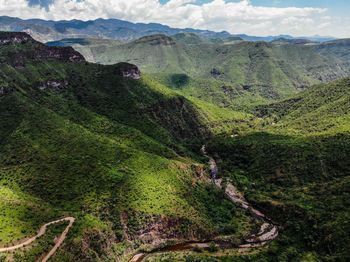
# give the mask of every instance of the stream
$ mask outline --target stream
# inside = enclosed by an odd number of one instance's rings
[[[279,231],[277,226],[266,216],[261,212],[253,207],[251,205],[245,198],[243,194],[237,190],[237,188],[230,182],[226,182],[225,194],[228,199],[248,212],[257,219],[263,221],[258,233],[251,235],[244,239],[240,245],[236,249],[244,250],[263,246],[277,238]],[[157,253],[175,252],[189,250],[196,248],[200,248],[202,249],[210,247],[211,243],[215,243],[219,247],[223,249],[233,249],[232,245],[223,240],[214,239],[204,242],[190,242],[177,244],[158,249],[147,253],[139,253],[133,256],[128,262],[141,262],[149,255]],[[208,163],[211,175],[211,179],[207,179],[207,183],[214,183],[219,188],[223,190],[222,179],[217,179],[216,177],[218,170],[215,159],[207,154],[205,146],[204,144],[201,149],[202,155],[208,158]]]

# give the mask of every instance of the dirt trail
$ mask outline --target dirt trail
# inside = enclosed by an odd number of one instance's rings
[[[277,238],[278,234],[278,227],[272,223],[270,219],[257,209],[253,208],[243,195],[231,182],[227,182],[225,189],[225,195],[234,203],[238,205],[242,208],[248,211],[256,218],[263,222],[258,233],[251,235],[245,239],[244,239],[243,243],[238,246],[238,249],[243,251],[247,249],[264,246],[271,241]],[[173,252],[177,251],[193,249],[195,247],[203,248],[207,248],[210,246],[210,242],[197,243],[193,242],[191,243],[179,244],[172,246],[167,247],[162,250],[151,252],[147,254],[145,253],[141,253],[137,254],[130,259],[129,262],[140,262],[149,255],[153,253],[162,252]],[[207,154],[205,146],[201,147],[201,153],[208,158],[208,162],[211,174],[217,174],[217,165],[215,159]],[[208,179],[208,182],[212,182],[218,187],[222,189],[222,179]]]
[[[50,251],[42,260],[42,262],[46,262],[50,257],[52,257],[59,247],[61,246],[65,239],[67,235],[75,220],[75,218],[73,217],[64,217],[66,218],[59,219],[45,224],[41,227],[36,235],[26,240],[19,244],[13,246],[2,248],[0,248],[0,252],[9,252],[18,249],[22,248],[29,245],[42,236],[46,233],[47,229],[48,226],[62,222],[66,221],[70,221],[68,225],[57,240],[54,247],[50,250]]]

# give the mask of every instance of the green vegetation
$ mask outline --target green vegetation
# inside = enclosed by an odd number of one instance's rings
[[[319,259],[330,261],[340,261],[349,258],[348,247],[350,243],[348,235],[350,231],[349,217],[350,211],[349,195],[350,153],[349,135],[350,121],[348,113],[350,108],[350,82],[348,78],[326,85],[315,86],[291,99],[267,106],[261,106],[257,108],[258,115],[263,118],[249,130],[232,139],[227,136],[218,137],[212,143],[210,148],[222,158],[222,168],[236,183],[245,192],[248,199],[255,204],[283,227],[282,233],[276,244],[269,247],[267,254],[261,256],[267,258],[273,254],[290,259],[301,260],[309,256],[310,252],[316,252]]]
[[[20,44],[0,46],[0,56],[6,58],[15,55],[23,62],[20,67],[6,63],[0,66],[0,82],[5,91],[0,96],[0,173],[1,213],[0,234],[1,244],[8,244],[21,238],[33,235],[42,224],[66,215],[75,216],[77,220],[63,248],[56,256],[57,261],[110,259],[123,256],[129,246],[133,249],[150,244],[148,233],[164,241],[169,238],[188,239],[206,238],[220,234],[224,226],[228,232],[238,236],[245,234],[255,223],[244,213],[198,178],[203,169],[192,156],[198,158],[190,149],[198,150],[202,140],[212,134],[208,123],[214,120],[243,118],[244,114],[233,113],[228,117],[218,111],[210,112],[201,102],[194,103],[146,76],[138,81],[120,77],[117,73],[122,65],[104,66],[82,62],[70,63],[59,56],[55,59],[42,55],[48,53],[46,48],[41,46],[40,60],[29,52],[37,43],[28,42]],[[34,248],[31,252],[20,255],[20,259],[30,260],[40,252]],[[220,227],[216,222],[220,217]],[[156,225],[161,229],[154,229]]]
[[[258,42],[245,42],[235,38],[213,42],[194,34],[184,33],[170,37],[163,35],[148,36],[128,43],[121,44],[112,40],[101,45],[72,45],[90,61],[107,64],[125,61],[139,66],[142,71],[148,73],[163,83],[176,89],[185,96],[195,97],[222,107],[231,107],[237,109],[248,109],[257,104],[272,102],[277,99],[286,98],[297,93],[311,85],[326,82],[348,76],[350,71],[349,64],[349,58],[346,54],[349,44],[346,40],[319,44],[304,42],[281,44],[277,41],[272,43]]]
[[[54,239],[60,235],[63,231],[67,225],[66,223],[62,223],[57,225],[51,226],[50,227],[45,235],[41,238],[36,241],[35,244],[26,250],[25,249],[21,250],[18,250],[14,252],[10,255],[11,259],[16,262],[30,262],[37,261],[38,258],[42,257],[43,254],[45,254],[50,251],[50,250],[54,245]]]
[[[129,69],[127,63],[108,65],[92,64],[81,60],[79,54],[68,48],[49,48],[34,41],[0,46],[0,237],[2,246],[34,234],[43,223],[68,215],[78,218],[54,261],[98,261],[123,260],[137,250],[148,250],[172,240],[212,239],[219,235],[229,235],[236,242],[258,229],[256,221],[224,197],[223,192],[207,184],[200,176],[206,175],[205,160],[198,151],[204,143],[210,155],[216,158],[221,178],[230,178],[250,202],[280,226],[279,238],[267,246],[242,254],[234,250],[222,251],[213,246],[209,250],[149,256],[150,261],[301,261],[345,261],[349,259],[350,205],[349,201],[350,147],[350,79],[346,78],[327,84],[319,84],[348,74],[344,52],[347,41],[316,45],[296,45],[277,41],[271,44],[242,42],[238,39],[212,43],[187,33],[176,37],[151,36],[126,44],[116,43],[109,50],[108,41],[82,43],[100,62],[113,63],[116,58],[141,65],[142,76],[140,81],[121,77],[119,71]],[[51,232],[26,251],[15,253],[18,260],[33,261],[48,249],[56,232],[55,226]],[[94,49],[101,45],[107,45],[98,51]],[[318,84],[300,92],[311,84]],[[325,49],[333,51],[327,55]]]

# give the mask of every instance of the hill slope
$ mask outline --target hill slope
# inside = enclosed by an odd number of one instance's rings
[[[349,132],[350,124],[349,126],[350,118],[349,114],[350,102],[350,78],[346,78],[341,80],[327,84],[314,86],[305,92],[291,99],[267,106],[260,107],[258,110],[260,115],[272,117],[276,124],[273,128],[284,130],[289,129],[289,132],[310,134],[321,133],[332,133]]]
[[[218,105],[232,106],[236,107],[258,101],[271,101],[287,97],[314,84],[330,81],[349,76],[350,72],[350,61],[346,55],[341,55],[340,51],[345,54],[349,48],[340,41],[333,44],[329,43],[309,45],[308,41],[286,43],[282,44],[277,41],[272,43],[235,41],[218,43],[208,42],[192,35],[180,34],[173,37],[162,35],[147,36],[129,43],[122,44],[111,41],[109,45],[75,45],[73,46],[91,61],[106,64],[112,64],[116,62],[125,61],[138,65],[143,71],[149,73],[165,84],[179,89],[183,95],[200,98]],[[332,48],[332,53],[327,49]]]
[[[149,52],[154,52],[154,61],[163,62],[156,55],[162,52],[176,63],[168,65],[170,70],[184,70],[189,65],[200,65],[191,69],[194,76],[180,71],[176,74],[154,74],[150,77],[131,64],[125,63],[106,65],[91,64],[70,47],[49,47],[35,41],[26,34],[2,33],[0,37],[0,205],[0,237],[2,246],[33,234],[43,224],[64,216],[74,216],[77,221],[53,261],[90,261],[127,260],[135,250],[143,250],[162,245],[170,240],[183,241],[211,238],[220,235],[232,235],[232,244],[260,228],[256,221],[224,198],[223,193],[208,185],[203,178],[208,173],[197,153],[203,143],[219,165],[219,177],[228,178],[244,193],[246,199],[280,226],[280,237],[268,246],[242,254],[235,251],[214,253],[224,261],[260,260],[264,261],[347,260],[349,241],[349,116],[349,78],[325,85],[317,85],[286,100],[266,105],[266,100],[258,100],[269,94],[274,101],[276,92],[282,97],[291,94],[289,89],[270,87],[265,89],[236,87],[227,77],[240,79],[238,74],[221,74],[220,67],[203,76],[199,69],[212,68],[200,47],[208,47],[208,55],[215,51],[212,43],[193,44],[183,45],[166,36],[145,37],[133,42],[136,51],[146,45]],[[341,75],[335,66],[329,69],[331,60],[315,51],[315,46],[300,47],[288,44],[243,43],[221,44],[216,62],[226,54],[239,69],[247,62],[251,71],[241,79],[262,83],[277,75],[276,82],[302,77],[311,81],[327,81]],[[58,225],[35,246],[6,257],[19,261],[35,261],[50,248],[50,244],[62,225]],[[224,95],[236,102],[243,98],[264,104],[254,107],[255,116],[232,111],[228,105],[216,103],[220,100],[226,102]],[[203,261],[208,253],[191,253],[187,261],[197,256]],[[165,82],[171,81],[173,89],[168,88],[154,80],[155,76]],[[277,64],[282,68],[291,67],[287,74],[282,70],[275,69]],[[189,59],[189,54],[201,54],[198,59]],[[293,59],[283,67],[280,60]],[[333,57],[334,61],[342,61],[346,64],[338,55]],[[169,260],[179,260],[175,254]]]
[[[256,257],[269,259],[273,253],[280,261],[284,259],[297,261],[309,258],[332,261],[345,260],[349,257],[348,247],[350,242],[348,235],[350,228],[349,219],[350,207],[348,199],[349,194],[350,154],[350,82],[347,78],[327,84],[314,86],[292,98],[281,102],[257,107],[257,118],[247,126],[243,126],[237,130],[233,138],[226,135],[216,138],[210,146],[212,151],[217,153],[221,157],[222,170],[245,190],[247,198],[276,220],[284,229],[274,248],[270,248],[265,254],[261,254]]]
[[[69,214],[77,219],[64,247],[57,255],[57,261],[125,259],[134,249],[162,244],[170,238],[179,241],[201,239],[223,233],[241,237],[254,228],[255,222],[216,191],[199,178],[206,173],[204,167],[185,155],[193,155],[186,146],[188,140],[194,145],[212,132],[206,127],[206,121],[216,118],[207,114],[191,102],[146,77],[137,80],[128,77],[136,73],[134,65],[124,64],[105,66],[86,63],[80,55],[71,48],[47,47],[35,41],[25,34],[1,34],[0,52],[3,61],[0,67],[0,196],[1,215],[0,232],[1,246],[33,234],[43,224]],[[47,251],[50,242],[43,241],[26,252],[19,251],[15,256],[17,261],[29,260],[34,261]],[[13,57],[19,58],[21,63],[12,64],[5,61],[14,61]]]

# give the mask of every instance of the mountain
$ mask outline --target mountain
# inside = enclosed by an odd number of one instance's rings
[[[326,42],[318,46],[317,50],[320,54],[325,55],[337,57],[339,59],[343,61],[349,61],[350,57],[348,50],[350,47],[350,39],[340,39],[338,40],[337,40]]]
[[[0,249],[18,244],[32,236],[43,225],[61,218],[74,218],[74,224],[69,227],[67,236],[51,260],[56,261],[131,261],[135,259],[161,261],[348,261],[349,225],[350,85],[349,77],[329,82],[348,75],[348,40],[338,40],[320,44],[280,39],[272,43],[243,41],[237,38],[211,41],[186,32],[172,37],[162,34],[144,36],[129,43],[107,39],[70,39],[46,45],[35,40],[25,33],[0,32]],[[61,240],[58,236],[67,228],[67,220],[50,225],[45,233],[32,244],[9,253],[0,253],[0,261],[37,261]],[[105,60],[106,65],[89,62],[84,58]],[[215,171],[217,180],[210,184],[209,171]],[[248,239],[252,248],[238,247]],[[260,241],[267,233],[273,241]],[[217,249],[218,242],[225,250]]]
[[[308,40],[314,42],[325,42],[334,40],[337,38],[331,37],[326,37],[315,35],[317,36],[307,36],[295,37],[288,35],[267,36],[251,36],[244,34],[238,34],[237,36],[247,41],[261,41],[270,42],[282,38],[291,40],[294,39],[299,39]]]
[[[31,235],[45,223],[66,216],[73,216],[77,219],[72,230],[54,259],[58,261],[71,261],[122,260],[138,249],[156,248],[170,241],[197,241],[224,234],[240,239],[256,227],[257,223],[205,181],[206,169],[198,152],[203,140],[214,135],[209,125],[221,117],[215,113],[216,106],[196,104],[151,79],[132,64],[102,65],[87,63],[82,56],[70,47],[51,47],[43,45],[24,33],[0,33],[0,208],[0,237],[2,246]],[[15,256],[15,261],[35,261],[52,247],[53,239],[63,226],[57,224],[31,249],[0,254],[1,259]],[[231,110],[223,119],[230,117],[240,119]]]
[[[347,55],[348,46],[341,40],[334,41],[321,44],[301,39],[278,39],[270,43],[262,42],[248,42],[235,38],[219,42],[207,41],[194,34],[179,34],[171,37],[157,34],[157,35],[148,36],[126,43],[115,42],[111,40],[101,45],[96,44],[84,45],[74,44],[73,47],[81,53],[90,61],[105,64],[110,64],[125,61],[135,64],[140,67],[142,71],[151,74],[164,84],[176,88],[184,94],[203,99],[217,105],[241,108],[257,101],[271,101],[287,97],[314,84],[330,81],[349,76],[350,72],[350,61]]]
[[[165,25],[154,23],[133,23],[117,19],[100,19],[88,21],[73,20],[67,21],[50,21],[35,19],[24,20],[5,16],[0,16],[0,30],[5,31],[21,31],[26,32],[33,36],[36,39],[43,42],[59,40],[65,38],[102,38],[115,39],[125,41],[136,39],[145,36],[155,34],[161,34],[172,35],[180,33],[194,33],[205,38],[218,38],[220,39],[230,37],[231,34],[224,32],[215,32],[207,30],[200,30],[188,28],[184,29],[172,28]]]
[[[60,40],[66,38],[101,38],[114,39],[124,41],[134,40],[141,37],[156,34],[164,34],[170,36],[181,33],[195,34],[206,39],[226,39],[230,37],[237,37],[247,41],[271,41],[282,37],[290,39],[295,38],[291,36],[272,36],[262,37],[250,36],[243,34],[237,35],[233,35],[225,31],[219,32],[189,28],[179,29],[156,23],[134,23],[117,19],[99,19],[86,21],[74,20],[49,21],[38,19],[30,19],[26,20],[5,16],[0,16],[0,30],[5,31],[21,31],[26,32],[33,36],[36,40],[44,42]],[[322,42],[332,40],[336,38],[316,36],[309,37],[300,37],[313,41]]]
[[[281,37],[283,38],[278,38],[271,41],[271,43],[276,44],[287,44],[304,45],[316,45],[319,43],[306,39],[294,39],[296,38],[291,39],[285,38]]]

